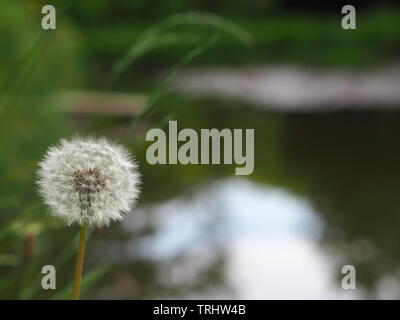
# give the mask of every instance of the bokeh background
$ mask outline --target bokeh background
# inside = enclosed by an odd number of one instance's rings
[[[357,30],[341,29],[341,2],[279,0],[209,0],[128,1],[96,0],[74,1],[1,0],[0,8],[0,299],[69,299],[75,258],[78,227],[67,227],[51,217],[36,192],[35,175],[37,165],[48,146],[74,134],[107,136],[126,145],[139,161],[143,179],[143,195],[132,215],[104,230],[93,230],[88,244],[83,293],[83,299],[225,298],[260,299],[299,298],[326,299],[400,298],[400,204],[400,150],[400,7],[396,0],[352,1],[357,10]],[[255,128],[255,170],[251,176],[235,177],[233,165],[148,165],[145,156],[147,145],[145,134],[152,127],[165,127],[169,119],[178,120],[179,128]],[[57,8],[57,30],[41,30],[41,7],[51,3]],[[347,264],[355,265],[357,272],[357,290],[346,291],[341,288],[341,267]],[[57,272],[57,290],[41,290],[41,267],[48,264],[55,265]]]

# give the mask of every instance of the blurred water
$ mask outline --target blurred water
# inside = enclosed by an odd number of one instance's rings
[[[237,68],[225,68],[193,69],[182,72],[175,82],[175,90],[199,96],[216,96],[229,97],[250,102],[262,108],[275,110],[297,112],[324,112],[350,109],[351,110],[381,110],[397,108],[400,102],[400,94],[398,89],[400,85],[399,66],[395,65],[365,70],[316,69],[287,65],[278,66]]]
[[[190,298],[214,298],[261,299],[292,298],[340,298],[346,296],[340,290],[333,276],[335,271],[331,259],[317,245],[322,226],[321,222],[307,201],[290,194],[284,190],[256,184],[241,179],[229,179],[210,185],[202,186],[190,200],[178,198],[148,209],[154,211],[157,224],[156,232],[151,236],[142,240],[133,252],[140,256],[159,262],[187,253],[195,254],[194,261],[206,259],[217,246],[224,251],[225,259],[223,274],[224,286],[215,291],[201,294],[191,293],[183,297]],[[164,275],[161,271],[162,280],[183,283],[191,278],[176,265],[176,269]],[[135,226],[140,216],[146,214],[144,209],[124,221],[124,227],[129,230],[130,226]],[[216,217],[219,221],[217,225],[212,225]],[[350,293],[346,297],[358,297]],[[211,236],[203,236],[208,233],[212,230]]]
[[[230,166],[148,166],[142,158],[141,165],[144,179],[143,198],[138,209],[122,223],[93,241],[93,253],[88,265],[108,261],[116,265],[112,272],[91,293],[92,298],[241,298],[246,299],[285,298],[354,299],[384,297],[389,298],[400,297],[399,273],[400,255],[397,244],[400,240],[398,229],[400,222],[398,195],[400,188],[400,144],[397,137],[400,133],[400,114],[396,112],[345,112],[325,114],[280,114],[256,111],[251,108],[206,101],[194,112],[189,108],[178,109],[180,127],[255,128],[255,172],[250,176],[236,179]],[[346,264],[354,265],[357,271],[357,290],[343,290],[341,268]]]

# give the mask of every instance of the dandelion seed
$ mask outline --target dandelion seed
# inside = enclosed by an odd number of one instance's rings
[[[79,298],[87,229],[90,226],[100,227],[109,225],[111,221],[120,220],[131,211],[138,197],[140,178],[135,162],[125,149],[118,145],[111,143],[104,138],[99,139],[91,138],[77,138],[70,140],[61,140],[60,144],[49,149],[44,159],[39,165],[38,176],[39,191],[54,216],[62,218],[69,225],[75,223],[80,225],[80,237],[72,293],[72,299],[77,300]]]
[[[119,220],[132,210],[139,193],[139,177],[137,166],[127,151],[120,146],[110,143],[104,138],[99,139],[89,138],[76,138],[71,140],[62,140],[59,145],[49,149],[44,159],[40,164],[40,168],[38,172],[39,180],[39,190],[45,202],[50,208],[53,215],[61,218],[69,224],[86,222],[91,226],[101,227],[109,225],[111,221]]]

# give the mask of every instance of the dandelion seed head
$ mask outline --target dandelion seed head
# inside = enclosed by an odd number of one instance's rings
[[[100,227],[109,225],[111,221],[120,220],[132,210],[139,194],[140,177],[135,161],[124,148],[103,138],[98,139],[90,138],[76,138],[69,140],[61,140],[57,146],[50,147],[43,160],[39,165],[38,176],[39,191],[45,202],[50,208],[53,215],[61,218],[68,224],[87,222],[89,225]]]

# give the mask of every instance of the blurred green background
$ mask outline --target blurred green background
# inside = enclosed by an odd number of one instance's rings
[[[230,282],[227,276],[236,265],[230,251],[229,236],[219,234],[229,222],[231,212],[209,194],[204,195],[205,206],[194,210],[198,193],[225,182],[229,185],[234,173],[234,166],[185,166],[181,165],[151,166],[146,163],[146,130],[165,125],[169,119],[177,119],[181,128],[256,128],[255,172],[243,179],[267,192],[253,206],[262,213],[261,202],[268,198],[270,190],[280,190],[290,197],[305,200],[318,226],[310,235],[310,242],[328,268],[314,272],[329,273],[327,288],[309,292],[292,293],[291,286],[300,286],[289,276],[277,297],[327,297],[340,298],[340,266],[344,264],[356,265],[359,292],[349,298],[400,297],[398,234],[400,219],[398,196],[400,176],[398,165],[400,157],[398,136],[400,117],[396,107],[382,112],[379,106],[361,112],[349,105],[345,111],[323,112],[289,112],[257,107],[243,100],[215,96],[201,97],[166,88],[181,69],[229,67],[239,71],[250,66],[256,70],[264,67],[293,65],[312,70],[365,70],[398,64],[400,55],[400,8],[395,1],[352,1],[357,10],[357,30],[345,31],[340,27],[342,2],[334,2],[278,0],[164,1],[93,0],[77,1],[1,0],[0,8],[0,180],[0,299],[69,299],[75,255],[77,227],[65,227],[51,216],[36,192],[35,175],[37,164],[49,145],[76,134],[104,135],[125,144],[138,159],[143,176],[143,193],[136,215],[125,224],[116,224],[105,230],[93,230],[88,246],[83,299],[133,299],[173,297],[272,298],[276,287],[262,286],[266,271],[257,271],[257,260],[243,267],[260,281],[258,290],[241,286],[247,279]],[[162,214],[163,210],[181,212],[202,237],[193,240],[195,244],[168,255],[169,249],[155,241],[167,220]],[[41,267],[48,263],[57,268],[57,291],[41,290]],[[41,7],[51,3],[57,8],[57,30],[41,30]],[[269,241],[270,228],[258,232],[262,241]],[[266,224],[274,222],[274,212],[265,212]],[[260,217],[247,216],[255,226]],[[272,263],[275,257],[266,252],[267,262]],[[305,226],[306,233],[313,228],[314,222]],[[180,232],[178,225],[167,238]],[[153,256],[142,253],[152,249]]]

